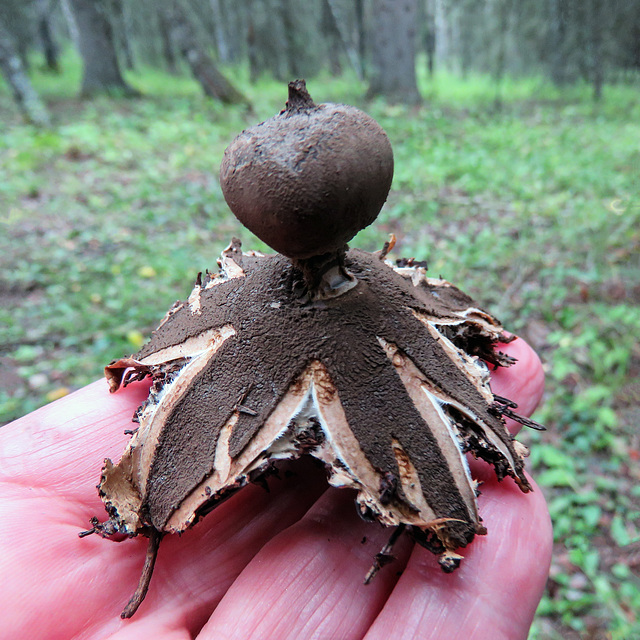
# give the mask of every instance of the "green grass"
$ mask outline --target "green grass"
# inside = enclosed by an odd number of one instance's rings
[[[399,238],[395,253],[428,260],[431,272],[461,285],[500,317],[508,328],[525,336],[542,355],[548,376],[548,392],[537,417],[550,428],[546,433],[523,435],[532,450],[529,466],[548,498],[555,529],[555,556],[548,587],[531,638],[640,638],[640,439],[637,428],[640,411],[640,283],[640,109],[636,86],[606,86],[604,103],[594,106],[587,86],[559,92],[538,78],[503,81],[500,110],[492,81],[483,77],[458,78],[443,74],[431,81],[421,78],[426,104],[418,109],[363,101],[364,87],[352,78],[320,78],[309,84],[316,99],[345,101],[366,108],[387,129],[395,150],[396,171],[392,193],[378,221],[352,243],[367,249],[379,248],[391,232]],[[0,166],[0,419],[8,421],[100,376],[105,362],[136,350],[174,300],[187,296],[198,270],[216,269],[216,257],[232,235],[239,235],[247,247],[265,248],[236,222],[224,203],[218,183],[218,167],[224,148],[239,130],[280,110],[285,88],[267,80],[244,88],[255,110],[222,107],[202,97],[194,81],[145,68],[127,78],[146,98],[78,101],[80,62],[69,53],[61,77],[34,72],[34,82],[52,112],[55,127],[43,132],[22,124],[4,86],[0,90]],[[241,68],[232,74],[243,81],[247,74]]]

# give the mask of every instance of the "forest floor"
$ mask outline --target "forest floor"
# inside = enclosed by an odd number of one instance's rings
[[[533,451],[527,465],[547,497],[554,525],[555,553],[546,592],[530,638],[560,639],[640,638],[640,224],[640,104],[637,86],[606,86],[603,103],[594,107],[584,87],[559,93],[537,80],[504,82],[499,109],[489,80],[441,76],[424,85],[425,105],[417,109],[363,101],[364,87],[352,79],[320,79],[309,83],[316,100],[348,102],[367,109],[389,133],[395,152],[396,172],[391,195],[377,223],[362,232],[351,244],[370,250],[379,248],[391,232],[398,238],[394,254],[428,261],[430,271],[459,285],[539,350],[548,379],[545,401],[536,416],[549,430],[521,436]],[[254,249],[266,248],[239,225],[227,209],[218,184],[218,167],[224,148],[242,128],[276,113],[284,103],[284,87],[267,80],[246,89],[256,112],[220,106],[200,96],[194,82],[149,71],[129,76],[146,98],[76,100],[77,68],[64,77],[52,78],[36,73],[36,85],[52,111],[55,127],[43,132],[21,124],[5,87],[0,85],[0,244],[0,421],[7,422],[99,377],[106,362],[139,348],[171,303],[188,295],[198,271],[216,268],[216,257],[234,234]]]

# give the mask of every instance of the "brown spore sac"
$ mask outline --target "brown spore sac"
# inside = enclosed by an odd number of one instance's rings
[[[386,200],[393,178],[393,154],[387,135],[374,119],[355,107],[331,103],[315,105],[307,92],[303,80],[289,83],[289,98],[286,108],[279,114],[242,132],[225,151],[220,173],[222,191],[231,210],[245,226],[273,249],[290,258],[300,260],[341,250],[356,233],[374,221]]]

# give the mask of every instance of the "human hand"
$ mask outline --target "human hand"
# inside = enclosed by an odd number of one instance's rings
[[[539,490],[523,495],[510,478],[498,484],[492,469],[480,461],[473,465],[475,476],[483,480],[480,510],[489,535],[479,536],[465,550],[460,569],[444,575],[432,554],[402,537],[393,550],[398,560],[383,569],[367,587],[362,581],[373,559],[392,531],[358,518],[351,491],[327,488],[324,471],[305,459],[288,465],[269,483],[270,493],[253,484],[242,489],[182,536],[164,537],[148,595],[133,619],[124,621],[118,616],[138,582],[148,539],[141,537],[121,542],[77,535],[94,515],[103,519],[104,509],[95,489],[104,457],[119,458],[129,439],[124,433],[137,406],[147,397],[148,385],[141,382],[111,396],[102,380],[0,429],[0,590],[3,613],[0,638],[90,638],[221,639],[306,638],[343,639],[434,638],[525,639],[546,580],[551,552],[551,528],[544,498]],[[493,392],[517,401],[520,414],[530,415],[542,395],[543,375],[539,360],[523,340],[517,340],[501,348],[518,359],[517,365],[492,373]]]

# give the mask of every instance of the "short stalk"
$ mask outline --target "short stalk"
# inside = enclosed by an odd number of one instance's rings
[[[324,300],[337,297],[354,288],[357,284],[357,280],[347,269],[345,265],[345,256],[347,247],[346,246],[337,251],[304,259],[292,260],[293,264],[301,271],[307,288],[309,299],[313,301]]]

